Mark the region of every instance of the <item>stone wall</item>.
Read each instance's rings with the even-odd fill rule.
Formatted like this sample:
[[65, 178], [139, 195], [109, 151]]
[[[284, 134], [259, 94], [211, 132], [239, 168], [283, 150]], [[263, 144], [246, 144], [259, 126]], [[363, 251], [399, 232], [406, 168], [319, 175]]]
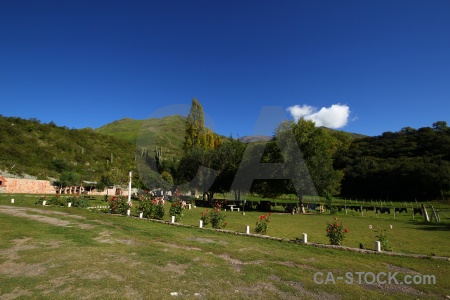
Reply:
[[[4, 177], [0, 175], [0, 193], [5, 193], [42, 194], [57, 194], [55, 193], [73, 194], [80, 193], [80, 187], [68, 187], [62, 190], [58, 187], [51, 185], [50, 181], [46, 180], [24, 179], [20, 178], [16, 178]], [[128, 190], [118, 188], [106, 189], [99, 191], [95, 189], [91, 191], [87, 192], [82, 187], [81, 191], [82, 193], [92, 195], [115, 195], [128, 196]]]
[[0, 192], [7, 193], [15, 193], [38, 194], [55, 194], [56, 190], [54, 186], [51, 185], [50, 181], [44, 180], [21, 179], [15, 178], [7, 178], [1, 177], [2, 184]]

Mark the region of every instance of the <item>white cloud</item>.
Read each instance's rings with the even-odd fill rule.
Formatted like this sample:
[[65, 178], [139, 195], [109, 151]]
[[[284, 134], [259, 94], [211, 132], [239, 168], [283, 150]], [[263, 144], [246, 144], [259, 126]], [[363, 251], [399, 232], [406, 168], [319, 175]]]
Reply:
[[298, 105], [292, 106], [287, 108], [287, 110], [292, 116], [296, 122], [301, 118], [314, 121], [316, 126], [322, 126], [335, 129], [343, 127], [347, 125], [350, 113], [350, 109], [347, 105], [343, 105], [339, 104], [334, 104], [327, 108], [323, 106], [319, 111], [317, 108], [307, 105]]

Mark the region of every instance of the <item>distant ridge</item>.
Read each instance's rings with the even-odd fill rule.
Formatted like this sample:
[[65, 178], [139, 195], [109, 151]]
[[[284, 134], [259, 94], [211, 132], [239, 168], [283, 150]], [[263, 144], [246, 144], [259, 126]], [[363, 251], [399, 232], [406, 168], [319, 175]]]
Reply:
[[264, 141], [268, 141], [272, 139], [272, 137], [270, 136], [266, 136], [257, 135], [253, 136], [244, 136], [239, 138], [240, 141], [244, 143], [259, 142]]
[[354, 139], [363, 138], [368, 136], [366, 135], [355, 133], [347, 132], [342, 130], [334, 129], [322, 126], [318, 128], [322, 128], [330, 131], [333, 132], [333, 131], [344, 132], [348, 134]]

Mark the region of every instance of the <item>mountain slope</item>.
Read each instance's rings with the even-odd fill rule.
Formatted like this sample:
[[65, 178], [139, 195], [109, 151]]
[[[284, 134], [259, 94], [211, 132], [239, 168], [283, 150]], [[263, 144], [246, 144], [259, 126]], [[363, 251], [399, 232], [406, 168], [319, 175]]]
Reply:
[[[161, 118], [152, 118], [144, 120], [138, 120], [127, 118], [121, 119], [105, 125], [95, 130], [97, 132], [109, 135], [126, 140], [136, 145], [138, 150], [147, 149], [152, 156], [155, 147], [162, 147], [163, 155], [167, 158], [182, 157], [182, 146], [184, 139], [185, 126], [186, 118], [180, 115], [174, 115]], [[245, 136], [238, 139], [243, 142], [248, 143], [271, 140], [272, 136]], [[364, 135], [349, 133], [353, 139], [364, 137]], [[339, 131], [323, 127], [321, 127], [332, 132], [339, 132]]]
[[361, 138], [368, 137], [368, 136], [362, 134], [356, 133], [348, 132], [341, 130], [334, 129], [322, 126], [319, 128], [322, 128], [331, 132], [342, 132], [350, 135], [352, 139], [357, 139]]
[[76, 172], [82, 175], [82, 180], [98, 180], [103, 173], [114, 168], [126, 174], [132, 166], [135, 154], [135, 146], [125, 140], [94, 132], [92, 129], [69, 129], [65, 127], [59, 127], [52, 123], [44, 125], [35, 119], [26, 120], [18, 117], [0, 117], [0, 169], [10, 174], [21, 175], [28, 174], [42, 179], [53, 178], [58, 178], [61, 173], [67, 171]]
[[105, 125], [94, 130], [96, 132], [112, 136], [126, 140], [137, 146], [138, 150], [147, 149], [150, 153], [157, 147], [162, 147], [163, 155], [167, 157], [180, 157], [182, 153], [182, 146], [184, 139], [185, 122], [186, 118], [180, 115], [175, 115], [162, 118], [154, 118], [143, 120], [136, 120], [128, 118], [122, 119]]

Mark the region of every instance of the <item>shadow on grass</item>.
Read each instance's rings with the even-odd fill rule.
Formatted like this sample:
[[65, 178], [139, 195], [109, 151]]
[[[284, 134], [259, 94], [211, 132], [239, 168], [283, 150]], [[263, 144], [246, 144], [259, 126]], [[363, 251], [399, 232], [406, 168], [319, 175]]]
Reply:
[[450, 231], [450, 224], [448, 223], [440, 223], [424, 222], [426, 221], [418, 222], [410, 221], [407, 223], [418, 226], [414, 229], [430, 231]]

